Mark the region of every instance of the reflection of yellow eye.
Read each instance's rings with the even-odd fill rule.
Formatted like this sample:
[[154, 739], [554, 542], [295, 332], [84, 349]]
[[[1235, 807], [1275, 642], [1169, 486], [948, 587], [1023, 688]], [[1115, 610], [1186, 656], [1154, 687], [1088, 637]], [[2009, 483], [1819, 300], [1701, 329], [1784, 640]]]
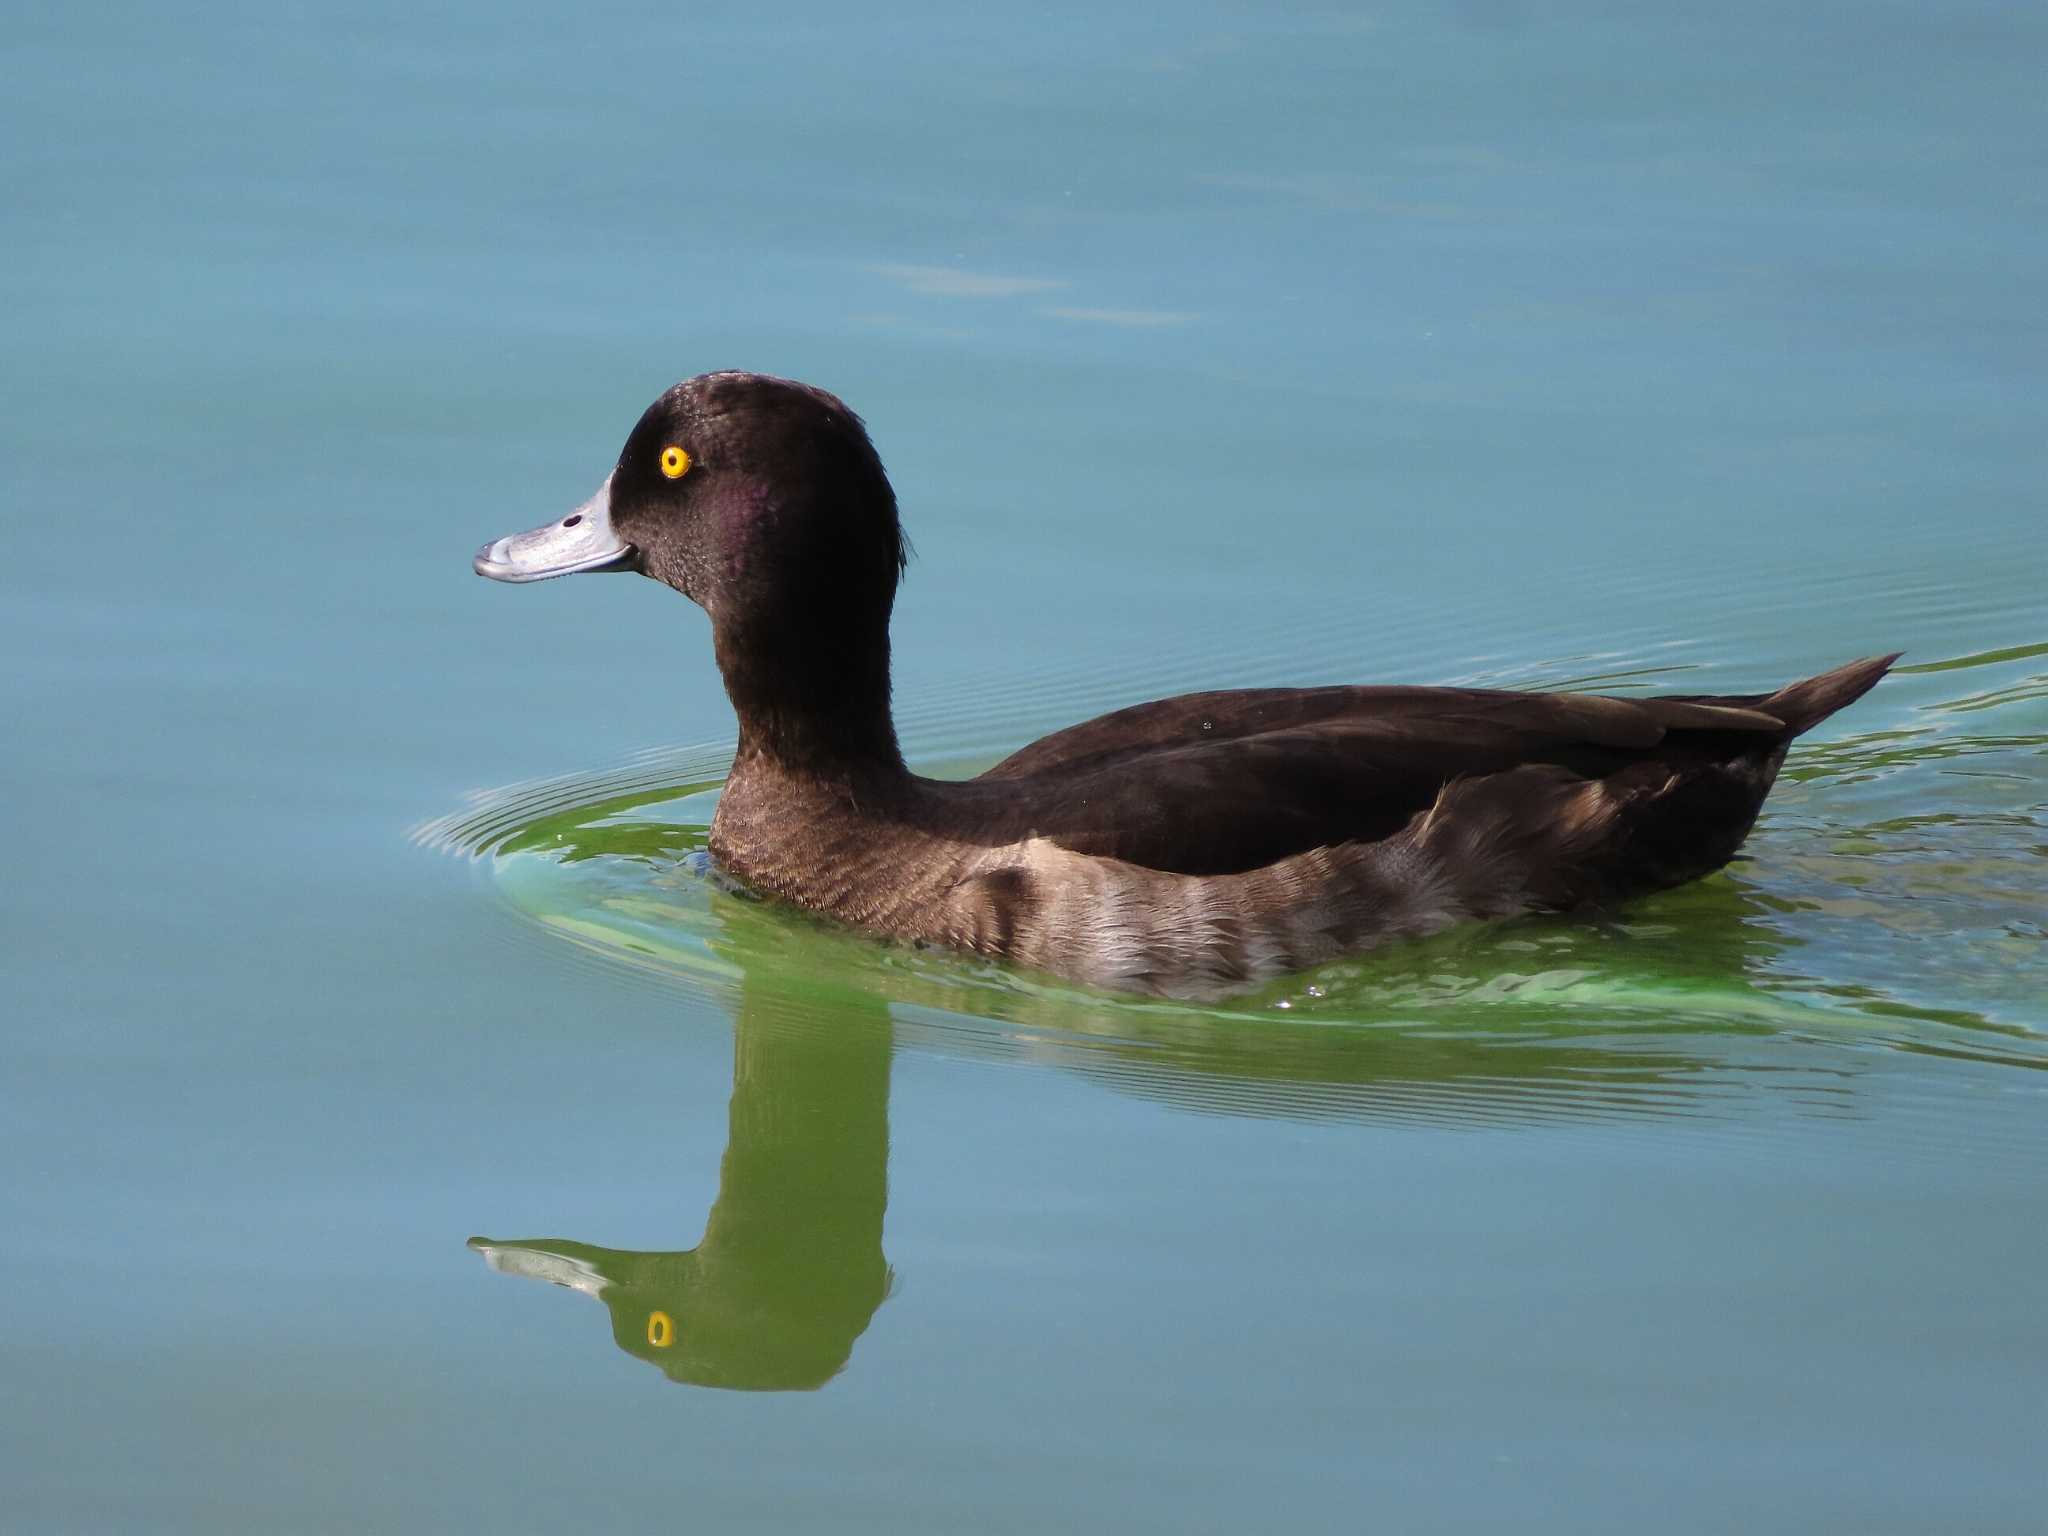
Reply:
[[690, 456], [684, 449], [672, 445], [663, 449], [660, 461], [662, 473], [670, 479], [678, 479], [687, 472], [692, 462]]
[[[666, 1348], [672, 1344], [674, 1336], [674, 1326], [671, 1318], [665, 1312], [657, 1310], [650, 1314], [647, 1323], [647, 1341], [651, 1347]], [[669, 450], [676, 453], [680, 450]]]

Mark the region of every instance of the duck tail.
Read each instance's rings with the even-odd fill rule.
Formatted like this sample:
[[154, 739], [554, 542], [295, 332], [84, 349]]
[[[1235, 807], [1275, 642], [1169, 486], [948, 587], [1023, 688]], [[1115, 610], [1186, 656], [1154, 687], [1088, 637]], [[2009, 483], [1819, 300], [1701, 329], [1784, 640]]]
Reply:
[[1757, 701], [1754, 708], [1784, 721], [1792, 738], [1801, 735], [1868, 692], [1889, 670], [1903, 652], [1861, 659], [1824, 673], [1791, 684]]

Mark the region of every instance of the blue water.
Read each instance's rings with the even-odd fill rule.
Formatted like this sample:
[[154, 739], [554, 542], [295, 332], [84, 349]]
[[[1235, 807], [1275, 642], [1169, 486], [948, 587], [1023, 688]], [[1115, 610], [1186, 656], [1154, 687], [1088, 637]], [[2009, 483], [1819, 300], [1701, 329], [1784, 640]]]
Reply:
[[[1448, 9], [743, 10], [79, 6], [8, 18], [0, 437], [7, 873], [0, 887], [0, 1525], [27, 1530], [558, 1530], [567, 1522], [775, 1530], [2038, 1530], [2048, 1127], [2048, 438], [2041, 16], [1993, 6], [1534, 7], [1469, 0]], [[1122, 1002], [823, 931], [724, 890], [700, 854], [732, 727], [697, 611], [646, 581], [491, 587], [468, 573], [470, 551], [587, 496], [645, 403], [677, 377], [733, 365], [812, 379], [866, 415], [918, 546], [895, 626], [901, 734], [921, 768], [965, 773], [1082, 714], [1183, 688], [1351, 680], [1743, 691], [1899, 647], [1903, 671], [1799, 747], [1742, 864], [1619, 915], [1446, 936], [1199, 1011]]]

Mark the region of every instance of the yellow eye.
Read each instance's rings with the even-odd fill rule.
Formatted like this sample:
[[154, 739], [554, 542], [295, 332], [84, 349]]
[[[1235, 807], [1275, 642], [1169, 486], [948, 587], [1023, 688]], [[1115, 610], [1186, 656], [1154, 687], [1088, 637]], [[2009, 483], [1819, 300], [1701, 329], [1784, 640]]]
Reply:
[[656, 1310], [650, 1314], [647, 1324], [647, 1340], [650, 1346], [658, 1348], [667, 1348], [674, 1340], [674, 1327], [669, 1315], [662, 1311]]
[[670, 445], [662, 451], [660, 462], [662, 473], [670, 479], [677, 479], [684, 475], [690, 467], [692, 462], [689, 454], [682, 447]]

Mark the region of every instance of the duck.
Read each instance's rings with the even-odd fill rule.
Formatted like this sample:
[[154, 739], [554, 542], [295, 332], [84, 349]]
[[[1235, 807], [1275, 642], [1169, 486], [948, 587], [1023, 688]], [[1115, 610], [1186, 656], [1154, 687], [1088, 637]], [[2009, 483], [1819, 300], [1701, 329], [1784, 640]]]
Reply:
[[909, 551], [892, 486], [861, 418], [827, 390], [771, 375], [724, 370], [681, 381], [646, 408], [597, 492], [557, 521], [483, 545], [473, 569], [496, 582], [525, 583], [575, 573], [639, 573], [684, 594], [710, 617], [713, 655], [738, 722], [736, 754], [709, 832], [710, 858], [751, 892], [900, 943], [958, 950], [1097, 989], [1191, 998], [1222, 997], [1377, 946], [1488, 920], [1605, 908], [1706, 876], [1729, 864], [1751, 830], [1793, 740], [1871, 690], [1899, 655], [1871, 656], [1761, 694], [1632, 696], [1369, 684], [1203, 691], [1133, 705], [1054, 731], [965, 781], [925, 778], [908, 768], [892, 722], [890, 620]]

